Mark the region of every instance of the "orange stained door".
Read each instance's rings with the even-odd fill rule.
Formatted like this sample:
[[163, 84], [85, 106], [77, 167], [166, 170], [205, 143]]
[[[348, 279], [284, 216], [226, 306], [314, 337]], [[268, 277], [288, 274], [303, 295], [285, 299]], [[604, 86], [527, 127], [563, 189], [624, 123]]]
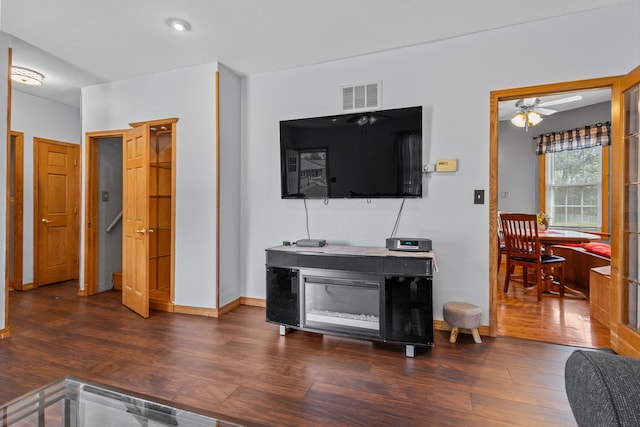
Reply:
[[122, 303], [145, 319], [149, 316], [149, 244], [147, 233], [152, 232], [149, 228], [149, 125], [143, 124], [126, 132], [124, 140], [123, 159], [123, 244]]
[[35, 263], [36, 285], [39, 286], [78, 278], [79, 237], [78, 232], [79, 176], [79, 156], [80, 150], [78, 145], [35, 138], [37, 148], [36, 169], [37, 173], [35, 213], [36, 244]]
[[24, 134], [20, 132], [10, 131], [10, 138], [8, 168], [8, 196], [9, 200], [7, 250], [7, 267], [8, 279], [7, 283], [9, 287], [18, 290], [22, 290], [23, 246], [23, 229], [24, 209], [23, 196], [24, 174], [23, 168], [24, 160]]

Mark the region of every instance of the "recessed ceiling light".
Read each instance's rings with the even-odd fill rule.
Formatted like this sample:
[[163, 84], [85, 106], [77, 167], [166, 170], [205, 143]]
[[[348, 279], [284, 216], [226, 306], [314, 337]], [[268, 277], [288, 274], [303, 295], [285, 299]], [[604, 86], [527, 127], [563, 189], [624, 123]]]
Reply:
[[166, 22], [170, 27], [177, 31], [181, 32], [188, 31], [191, 29], [191, 25], [186, 21], [182, 19], [178, 18], [169, 18]]
[[16, 66], [11, 66], [11, 77], [12, 81], [13, 81], [33, 86], [41, 86], [43, 83], [44, 75], [34, 70], [22, 67]]

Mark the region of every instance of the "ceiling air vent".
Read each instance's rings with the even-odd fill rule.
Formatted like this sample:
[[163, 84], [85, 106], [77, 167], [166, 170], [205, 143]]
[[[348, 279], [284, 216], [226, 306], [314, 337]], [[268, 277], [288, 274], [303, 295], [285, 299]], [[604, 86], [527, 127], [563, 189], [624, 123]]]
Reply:
[[373, 110], [381, 108], [381, 81], [375, 81], [377, 82], [360, 83], [353, 85], [345, 85], [340, 87], [342, 103], [342, 112], [349, 112]]

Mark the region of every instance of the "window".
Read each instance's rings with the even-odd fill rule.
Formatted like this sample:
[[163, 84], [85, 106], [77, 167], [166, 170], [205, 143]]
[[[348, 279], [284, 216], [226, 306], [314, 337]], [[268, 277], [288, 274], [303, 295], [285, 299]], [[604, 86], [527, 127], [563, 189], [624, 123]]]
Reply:
[[589, 148], [545, 154], [546, 168], [546, 211], [552, 218], [553, 225], [560, 227], [587, 229], [601, 231], [602, 227], [603, 194], [602, 187], [602, 147], [597, 146]]
[[328, 197], [327, 174], [327, 149], [316, 149], [300, 151], [300, 192], [305, 194], [306, 197]]
[[287, 157], [288, 167], [288, 172], [297, 172], [298, 166], [298, 161], [297, 157], [293, 156], [289, 156]]
[[552, 227], [572, 228], [608, 234], [609, 190], [609, 146], [595, 146], [595, 147], [544, 154], [541, 158], [540, 167], [541, 184], [540, 189], [540, 210], [550, 214]]
[[582, 229], [599, 233], [606, 237], [609, 229], [609, 181], [610, 121], [575, 129], [539, 135], [536, 139], [536, 152], [540, 157], [540, 210], [547, 213], [551, 218], [551, 225], [557, 227]]

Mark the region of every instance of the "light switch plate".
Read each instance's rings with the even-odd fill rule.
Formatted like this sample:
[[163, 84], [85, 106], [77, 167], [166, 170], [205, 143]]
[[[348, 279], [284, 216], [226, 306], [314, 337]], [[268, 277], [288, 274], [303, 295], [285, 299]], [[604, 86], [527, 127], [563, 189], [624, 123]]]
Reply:
[[474, 190], [474, 204], [484, 204], [484, 190]]

